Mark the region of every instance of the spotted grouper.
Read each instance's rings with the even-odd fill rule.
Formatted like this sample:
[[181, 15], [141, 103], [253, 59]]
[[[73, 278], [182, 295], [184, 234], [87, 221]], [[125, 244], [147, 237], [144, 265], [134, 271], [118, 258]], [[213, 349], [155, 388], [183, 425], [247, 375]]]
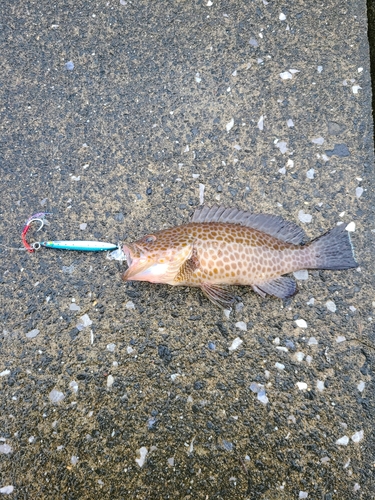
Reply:
[[339, 225], [305, 245], [305, 233], [299, 226], [278, 216], [265, 214], [255, 214], [235, 208], [211, 207], [203, 206], [195, 211], [189, 223], [149, 234], [130, 244], [124, 245], [123, 250], [129, 267], [123, 275], [125, 281], [145, 281], [164, 284], [200, 287], [204, 294], [215, 304], [223, 308], [229, 308], [236, 298], [227, 287], [233, 285], [247, 285], [263, 297], [269, 295], [284, 299], [292, 296], [298, 291], [294, 279], [282, 275], [304, 269], [343, 270], [359, 266], [355, 260], [349, 234], [345, 229], [345, 224]]

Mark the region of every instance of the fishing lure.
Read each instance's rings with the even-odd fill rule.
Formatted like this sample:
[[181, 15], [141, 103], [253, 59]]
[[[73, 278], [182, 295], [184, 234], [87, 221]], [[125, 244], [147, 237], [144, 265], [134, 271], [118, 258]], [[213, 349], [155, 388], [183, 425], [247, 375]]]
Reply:
[[27, 251], [31, 253], [41, 248], [41, 247], [65, 250], [86, 251], [96, 252], [117, 250], [119, 245], [98, 241], [74, 240], [39, 241], [29, 244], [26, 237], [32, 223], [39, 221], [40, 225], [37, 231], [40, 231], [46, 222], [46, 216], [52, 214], [50, 213], [41, 212], [33, 215], [27, 220], [22, 232], [21, 237], [24, 246]]

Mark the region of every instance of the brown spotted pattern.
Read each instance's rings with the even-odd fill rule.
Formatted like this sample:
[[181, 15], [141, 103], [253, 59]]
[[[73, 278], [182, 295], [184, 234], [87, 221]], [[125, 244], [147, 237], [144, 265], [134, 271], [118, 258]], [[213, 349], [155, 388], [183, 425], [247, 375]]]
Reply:
[[[130, 266], [123, 279], [137, 279], [174, 285], [198, 286], [202, 283], [240, 285], [259, 284], [300, 269], [313, 268], [315, 264], [314, 253], [310, 249], [309, 245], [303, 246], [286, 243], [272, 236], [251, 228], [232, 223], [210, 222], [190, 223], [150, 234], [123, 248], [130, 258], [128, 262]], [[146, 273], [137, 275], [137, 267], [154, 266]]]

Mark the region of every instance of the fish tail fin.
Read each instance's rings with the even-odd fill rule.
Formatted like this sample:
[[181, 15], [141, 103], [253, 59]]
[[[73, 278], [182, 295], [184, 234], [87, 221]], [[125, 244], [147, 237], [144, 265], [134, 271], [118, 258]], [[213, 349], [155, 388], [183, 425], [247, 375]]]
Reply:
[[337, 270], [343, 270], [359, 266], [355, 259], [354, 252], [349, 233], [346, 229], [346, 224], [337, 226], [321, 236], [313, 240], [309, 245], [312, 255], [312, 264], [310, 268], [314, 269]]

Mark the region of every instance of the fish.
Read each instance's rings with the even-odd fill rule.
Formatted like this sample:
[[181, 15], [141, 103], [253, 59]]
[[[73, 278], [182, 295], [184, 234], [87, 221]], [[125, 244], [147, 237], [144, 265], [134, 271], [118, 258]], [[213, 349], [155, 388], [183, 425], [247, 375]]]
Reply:
[[122, 247], [128, 266], [122, 277], [126, 281], [144, 281], [175, 286], [186, 286], [199, 287], [211, 302], [224, 309], [230, 309], [236, 298], [229, 287], [233, 285], [249, 286], [262, 297], [269, 295], [282, 299], [292, 297], [298, 290], [294, 279], [285, 275], [304, 269], [344, 270], [357, 267], [349, 232], [345, 228], [345, 224], [338, 225], [324, 234], [308, 242], [305, 233], [301, 227], [276, 215], [251, 213], [237, 208], [228, 208], [216, 205], [212, 207], [203, 206], [196, 209], [188, 223], [152, 233]]

